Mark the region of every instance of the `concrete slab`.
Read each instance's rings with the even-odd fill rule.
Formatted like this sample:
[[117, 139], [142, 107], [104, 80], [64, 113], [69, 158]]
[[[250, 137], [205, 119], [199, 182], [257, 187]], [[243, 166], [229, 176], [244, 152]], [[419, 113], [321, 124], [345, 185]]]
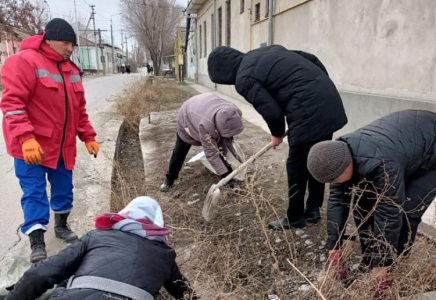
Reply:
[[436, 298], [436, 292], [428, 292], [430, 293], [426, 293], [419, 298], [419, 300], [435, 300]]
[[177, 120], [177, 111], [170, 111], [166, 112], [152, 112], [149, 117], [141, 119], [139, 130], [139, 137], [140, 141], [146, 179], [153, 175], [153, 169], [150, 167], [152, 163], [147, 157], [151, 157], [158, 149], [157, 144], [159, 141], [156, 137], [151, 135], [151, 128], [158, 126], [160, 127], [165, 126], [171, 127], [172, 129], [176, 126]]

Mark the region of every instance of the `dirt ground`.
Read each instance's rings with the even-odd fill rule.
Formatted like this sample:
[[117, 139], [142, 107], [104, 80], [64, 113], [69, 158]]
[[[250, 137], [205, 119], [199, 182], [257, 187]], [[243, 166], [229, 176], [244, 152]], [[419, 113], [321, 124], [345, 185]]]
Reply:
[[[162, 116], [160, 123], [151, 127], [142, 138], [154, 141], [157, 148], [152, 154], [146, 157], [146, 170], [142, 164], [139, 139], [136, 134], [126, 134], [121, 144], [122, 162], [123, 168], [119, 169], [119, 176], [113, 191], [113, 211], [118, 210], [129, 200], [138, 195], [148, 195], [158, 200], [162, 206], [167, 226], [174, 229], [170, 245], [176, 249], [178, 256], [177, 260], [183, 272], [190, 280], [201, 299], [269, 299], [268, 295], [278, 295], [281, 300], [290, 299], [319, 299], [305, 279], [287, 262], [288, 258], [312, 283], [323, 279], [328, 262], [327, 252], [324, 248], [326, 237], [326, 210], [322, 208], [322, 221], [317, 225], [310, 225], [302, 230], [272, 231], [267, 229], [267, 223], [284, 215], [287, 205], [287, 188], [285, 163], [287, 158], [287, 144], [283, 144], [276, 150], [271, 150], [249, 167], [245, 181], [232, 188], [223, 188], [215, 218], [208, 223], [202, 218], [201, 213], [205, 197], [211, 185], [220, 179], [205, 168], [185, 166], [180, 173], [179, 179], [168, 193], [159, 192], [159, 185], [164, 181], [169, 159], [175, 143], [176, 124], [174, 118], [176, 109], [188, 96], [196, 93], [188, 87], [183, 85], [184, 96], [167, 106], [158, 106]], [[234, 139], [239, 143], [247, 158], [255, 153], [270, 141], [269, 135], [260, 128], [248, 122], [244, 122], [245, 130]], [[352, 270], [356, 270], [360, 259], [357, 242], [351, 242], [351, 248], [356, 249], [348, 259], [348, 264]], [[198, 147], [192, 147], [186, 161], [202, 150]], [[162, 299], [172, 299], [163, 294]], [[167, 112], [166, 107], [173, 110]]]

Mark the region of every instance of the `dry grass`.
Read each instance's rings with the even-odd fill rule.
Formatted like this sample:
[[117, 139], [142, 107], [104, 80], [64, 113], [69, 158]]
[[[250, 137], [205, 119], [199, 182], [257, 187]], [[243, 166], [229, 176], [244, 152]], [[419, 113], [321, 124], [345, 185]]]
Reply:
[[[162, 158], [162, 154], [154, 160], [153, 171], [156, 175], [151, 178], [144, 178], [144, 170], [137, 166], [142, 166], [131, 152], [125, 152], [125, 160], [115, 169], [117, 180], [113, 200], [113, 210], [118, 210], [136, 196], [145, 194], [156, 198], [162, 206], [167, 226], [173, 228], [175, 232], [170, 242], [178, 254], [178, 263], [201, 298], [209, 300], [228, 299], [268, 299], [267, 294], [277, 294], [281, 300], [290, 299], [308, 300], [317, 299], [372, 299], [373, 289], [377, 285], [373, 278], [367, 274], [355, 274], [355, 280], [351, 283], [344, 284], [334, 279], [335, 270], [329, 267], [328, 263], [323, 264], [305, 255], [318, 246], [309, 249], [298, 246], [298, 238], [293, 231], [267, 231], [267, 221], [281, 217], [283, 212], [275, 210], [283, 206], [283, 199], [286, 195], [286, 190], [276, 191], [265, 190], [266, 166], [262, 165], [250, 170], [245, 181], [234, 189], [224, 189], [219, 204], [219, 214], [210, 222], [206, 223], [201, 216], [203, 201], [191, 204], [192, 195], [198, 192], [203, 200], [212, 183], [216, 183], [217, 177], [202, 168], [197, 168], [185, 173], [172, 191], [165, 194], [159, 193], [157, 189], [167, 168], [167, 160]], [[125, 116], [128, 132], [124, 150], [131, 149], [139, 152], [139, 143], [128, 144], [136, 137], [140, 118], [148, 115], [149, 111], [158, 111], [176, 108], [192, 94], [184, 88], [168, 82], [150, 86], [142, 81], [134, 84], [131, 90], [123, 96], [118, 105], [120, 113]], [[421, 292], [436, 289], [436, 249], [435, 244], [419, 236], [411, 254], [408, 258], [401, 257], [396, 260], [395, 267], [391, 271], [392, 288], [387, 291], [383, 299], [401, 299], [406, 296], [416, 299]], [[343, 246], [343, 258], [351, 263], [358, 261], [359, 248], [356, 242], [350, 241]], [[157, 128], [155, 134], [162, 141], [171, 141], [175, 132], [165, 133], [162, 128]], [[303, 275], [315, 285], [319, 293], [313, 289], [302, 293], [298, 289], [306, 280]], [[325, 222], [323, 225], [312, 229], [311, 235], [315, 235], [318, 229], [321, 240], [325, 238]], [[163, 295], [160, 299], [171, 299], [168, 295]], [[323, 276], [310, 276], [314, 274], [323, 274]], [[288, 263], [288, 258], [295, 268]]]
[[117, 104], [117, 110], [124, 118], [129, 132], [133, 132], [137, 134], [141, 118], [145, 117], [152, 111], [156, 111], [176, 109], [186, 100], [193, 95], [186, 89], [181, 88], [174, 84], [174, 81], [165, 81], [150, 83], [144, 79], [138, 79], [120, 94], [116, 100]]

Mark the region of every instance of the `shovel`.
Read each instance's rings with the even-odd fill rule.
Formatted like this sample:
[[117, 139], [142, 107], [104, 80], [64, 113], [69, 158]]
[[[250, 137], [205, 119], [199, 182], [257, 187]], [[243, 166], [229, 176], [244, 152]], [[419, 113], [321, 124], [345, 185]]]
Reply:
[[[245, 168], [251, 163], [271, 149], [273, 146], [272, 141], [251, 157], [231, 173], [216, 184], [213, 184], [210, 188], [206, 197], [202, 212], [202, 216], [206, 221], [210, 221], [213, 217], [219, 198], [221, 194], [220, 188], [227, 184], [230, 180], [234, 178], [239, 172]], [[288, 131], [284, 135], [285, 137]]]

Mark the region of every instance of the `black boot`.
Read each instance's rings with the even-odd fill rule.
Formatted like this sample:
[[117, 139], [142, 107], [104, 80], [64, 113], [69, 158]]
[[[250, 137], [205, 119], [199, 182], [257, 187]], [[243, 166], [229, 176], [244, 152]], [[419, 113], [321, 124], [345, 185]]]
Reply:
[[39, 261], [47, 258], [47, 253], [45, 249], [44, 235], [45, 231], [41, 229], [37, 229], [39, 230], [35, 230], [29, 234], [31, 250], [32, 250], [30, 257], [30, 261], [31, 263], [35, 263], [39, 262]]
[[276, 221], [274, 221], [269, 223], [268, 226], [269, 229], [280, 229], [285, 228], [283, 229], [297, 228], [295, 229], [301, 228], [305, 228], [306, 226], [304, 218], [302, 218], [294, 222], [289, 222], [287, 217], [286, 216], [281, 219]]
[[304, 215], [305, 220], [309, 223], [313, 224], [317, 224], [320, 222], [321, 218], [320, 212], [319, 208], [315, 208], [313, 209], [309, 209], [305, 210]]
[[171, 188], [174, 182], [174, 181], [169, 180], [167, 179], [160, 187], [160, 191], [163, 192], [168, 192]]
[[78, 239], [78, 236], [73, 232], [71, 230], [67, 222], [68, 217], [70, 213], [55, 213], [55, 235], [56, 237], [61, 239], [68, 243], [70, 243]]

